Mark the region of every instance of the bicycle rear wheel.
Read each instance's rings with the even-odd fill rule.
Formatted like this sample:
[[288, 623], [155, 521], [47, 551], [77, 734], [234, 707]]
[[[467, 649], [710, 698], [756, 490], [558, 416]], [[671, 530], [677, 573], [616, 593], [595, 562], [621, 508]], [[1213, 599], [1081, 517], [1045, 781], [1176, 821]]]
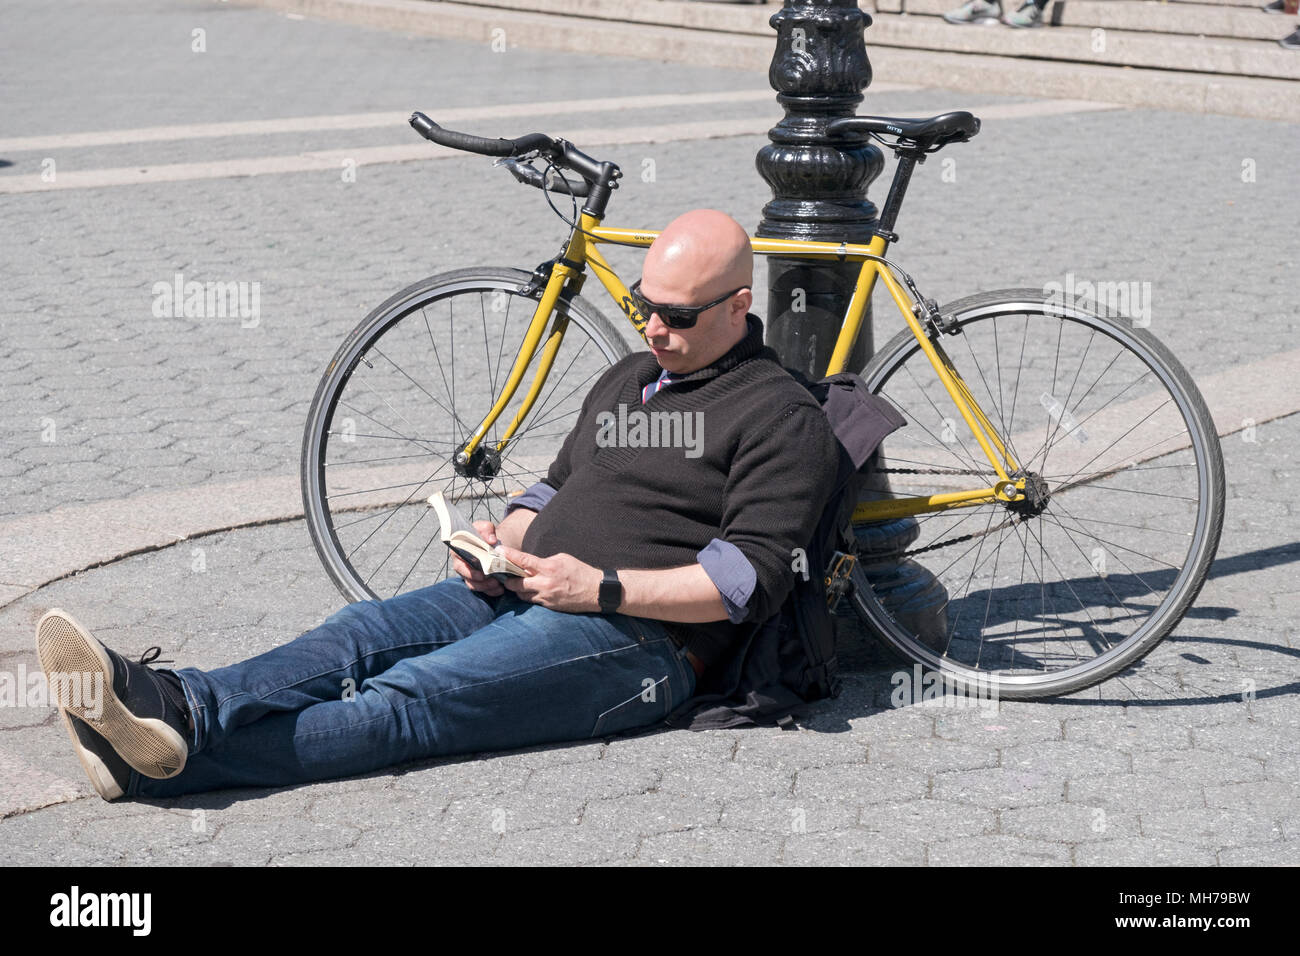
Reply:
[[[896, 542], [892, 556], [865, 555], [855, 570], [852, 604], [859, 617], [904, 659], [941, 672], [944, 682], [967, 693], [1029, 698], [1068, 693], [1095, 684], [1133, 665], [1176, 627], [1205, 580], [1216, 550], [1223, 520], [1224, 478], [1220, 447], [1211, 416], [1187, 372], [1160, 342], [1126, 318], [1106, 313], [1084, 302], [1053, 303], [1039, 290], [1009, 290], [972, 296], [945, 307], [961, 331], [937, 340], [1011, 450], [1033, 492], [1025, 503], [995, 502], [920, 516]], [[892, 400], [909, 423], [885, 441], [878, 460], [891, 485], [876, 496], [906, 497], [991, 486], [998, 480], [911, 333], [905, 330], [881, 349], [862, 373], [869, 389]], [[878, 543], [880, 526], [856, 528], [860, 542]], [[909, 585], [896, 586], [901, 563]]]
[[490, 451], [513, 419], [529, 388], [545, 338], [538, 344], [520, 386], [479, 447], [487, 453], [458, 466], [453, 455], [491, 408], [515, 359], [541, 294], [523, 294], [531, 274], [507, 267], [458, 270], [425, 279], [394, 295], [366, 317], [341, 345], [322, 377], [308, 415], [300, 464], [304, 507], [313, 543], [329, 575], [349, 601], [388, 597], [436, 582], [452, 574], [449, 552], [439, 539], [439, 522], [425, 500], [439, 489], [471, 520], [500, 521], [512, 495], [543, 478], [577, 416], [587, 392], [604, 371], [631, 351], [606, 318], [578, 297], [556, 307], [568, 321], [562, 345], [535, 405], [497, 461]]

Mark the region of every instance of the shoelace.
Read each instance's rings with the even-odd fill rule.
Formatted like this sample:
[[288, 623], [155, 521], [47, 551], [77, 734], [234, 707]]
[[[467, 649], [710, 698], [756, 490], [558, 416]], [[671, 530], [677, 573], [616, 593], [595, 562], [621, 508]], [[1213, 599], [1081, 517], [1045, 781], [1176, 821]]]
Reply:
[[160, 646], [155, 646], [146, 650], [140, 657], [139, 662], [142, 665], [148, 665], [156, 663], [176, 663], [171, 659], [161, 659], [162, 650]]
[[[183, 717], [187, 719], [190, 712], [188, 702], [180, 686], [178, 677], [173, 670], [155, 674], [155, 680], [159, 682], [166, 696]], [[140, 657], [139, 664], [146, 666], [156, 663], [172, 664], [174, 660], [161, 658], [162, 650], [158, 645], [147, 649]]]

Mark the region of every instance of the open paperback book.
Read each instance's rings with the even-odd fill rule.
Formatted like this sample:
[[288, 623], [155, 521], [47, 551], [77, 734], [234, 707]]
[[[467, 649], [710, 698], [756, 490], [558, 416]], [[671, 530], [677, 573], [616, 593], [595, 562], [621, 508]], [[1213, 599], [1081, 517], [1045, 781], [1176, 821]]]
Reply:
[[444, 496], [442, 492], [436, 492], [427, 499], [430, 506], [435, 510], [441, 524], [441, 538], [447, 546], [469, 564], [478, 567], [487, 575], [502, 579], [512, 576], [526, 576], [526, 571], [495, 550], [475, 531], [472, 525]]

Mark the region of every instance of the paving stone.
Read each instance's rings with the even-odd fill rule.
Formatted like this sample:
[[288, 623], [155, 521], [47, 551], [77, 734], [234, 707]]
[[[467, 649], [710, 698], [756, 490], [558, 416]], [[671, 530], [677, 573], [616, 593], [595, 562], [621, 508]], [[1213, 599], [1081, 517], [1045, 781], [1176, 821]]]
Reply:
[[[717, 800], [704, 800], [670, 793], [656, 792], [589, 801], [581, 812], [581, 823], [584, 828], [616, 833], [634, 830], [641, 835], [719, 825], [723, 803]], [[734, 820], [721, 820], [725, 826], [737, 826]]]
[[63, 866], [86, 866], [117, 862], [123, 856], [119, 851], [103, 846], [90, 846], [77, 839], [79, 833], [87, 827], [102, 821], [123, 821], [144, 815], [157, 814], [156, 808], [135, 806], [129, 803], [105, 803], [97, 795], [0, 819], [0, 863], [8, 865]]
[[654, 865], [694, 866], [699, 865], [752, 866], [775, 865], [781, 859], [781, 841], [777, 838], [758, 835], [714, 827], [662, 833], [650, 836], [641, 841], [635, 858], [638, 862]]
[[839, 766], [799, 771], [793, 795], [797, 798], [814, 797], [826, 799], [833, 798], [860, 802], [865, 804], [896, 801], [900, 799], [925, 797], [929, 787], [930, 775], [923, 771], [887, 766]]
[[555, 826], [521, 832], [506, 831], [493, 861], [505, 865], [569, 866], [603, 864], [632, 860], [637, 850], [637, 838], [630, 832], [623, 830], [608, 831], [589, 826]]
[[518, 831], [560, 826], [576, 826], [581, 817], [585, 822], [583, 808], [590, 802], [583, 796], [547, 791], [529, 791], [514, 793], [453, 800], [446, 808], [440, 821], [447, 828], [481, 828], [503, 834]]
[[1141, 835], [1158, 839], [1181, 840], [1201, 846], [1215, 846], [1221, 848], [1278, 842], [1284, 839], [1283, 830], [1272, 813], [1261, 811], [1253, 807], [1238, 807], [1229, 809], [1209, 807], [1189, 807], [1144, 811], [1140, 813]]
[[1129, 756], [1122, 751], [1089, 744], [1081, 744], [1064, 741], [1040, 741], [1032, 743], [1015, 745], [1002, 750], [1001, 767], [1019, 773], [1049, 775], [1063, 767], [1069, 767], [1072, 774], [1097, 775], [1108, 773], [1124, 773], [1132, 770], [1132, 762]]
[[536, 771], [523, 768], [516, 764], [497, 765], [490, 759], [453, 759], [446, 762], [440, 761], [432, 766], [420, 766], [402, 773], [395, 778], [394, 785], [399, 789], [419, 792], [442, 791], [454, 797], [468, 797], [487, 794], [512, 793], [522, 790], [535, 775], [554, 770], [564, 772], [568, 767], [550, 767]]
[[773, 769], [790, 771], [822, 766], [861, 763], [865, 761], [869, 736], [855, 729], [837, 733], [822, 733], [806, 729], [790, 730], [757, 730], [735, 740], [734, 763], [749, 766], [761, 766]]
[[998, 766], [999, 752], [995, 747], [956, 743], [936, 738], [920, 740], [905, 739], [873, 741], [868, 746], [868, 764], [898, 766], [932, 773], [951, 770]]
[[359, 828], [369, 833], [379, 831], [395, 834], [432, 822], [440, 822], [451, 799], [449, 791], [421, 792], [395, 788], [388, 790], [357, 790], [317, 795], [305, 812], [305, 818], [318, 823], [336, 821]]
[[1065, 720], [1065, 738], [1067, 742], [1089, 744], [1101, 747], [1108, 747], [1123, 752], [1131, 752], [1137, 750], [1174, 750], [1191, 748], [1194, 738], [1191, 729], [1163, 720], [1126, 720], [1121, 718], [1106, 720], [1093, 717], [1078, 717]]
[[1194, 779], [1203, 785], [1240, 782], [1261, 779], [1263, 775], [1263, 763], [1259, 758], [1239, 756], [1228, 752], [1192, 750], [1190, 751], [1150, 752], [1133, 756], [1133, 771], [1142, 774], [1158, 774], [1176, 779], [1190, 780]]
[[1203, 788], [1208, 808], [1233, 809], [1244, 807], [1289, 807], [1296, 796], [1297, 784], [1295, 780], [1269, 780], [1219, 786], [1207, 786]]
[[1300, 864], [1300, 843], [1290, 842], [1236, 848], [1222, 850], [1218, 855], [1218, 863], [1222, 866], [1235, 866], [1250, 867], [1277, 866], [1294, 867]]
[[366, 865], [442, 866], [483, 865], [492, 862], [503, 838], [501, 834], [459, 828], [449, 831], [440, 830], [435, 823], [423, 827], [391, 832], [385, 831], [363, 832], [350, 847], [339, 851], [340, 859], [358, 859], [366, 861]]
[[1205, 805], [1202, 782], [1194, 777], [1172, 777], [1155, 773], [1131, 773], [1089, 777], [1071, 778], [1067, 784], [1069, 802], [1088, 807], [1102, 807], [1108, 812], [1127, 812], [1149, 808], [1174, 807], [1197, 807]]
[[1050, 841], [1072, 843], [1113, 839], [1117, 837], [1138, 835], [1138, 816], [1134, 813], [1126, 813], [1073, 804], [1053, 804], [1043, 806], [1012, 808], [1000, 811], [999, 816], [1002, 833]]
[[926, 849], [924, 844], [906, 835], [864, 831], [859, 829], [845, 829], [826, 833], [802, 833], [790, 835], [785, 839], [783, 861], [786, 865], [809, 866], [918, 866], [924, 864]]
[[1054, 772], [1026, 771], [1003, 767], [935, 773], [929, 796], [937, 800], [947, 800], [992, 808], [1004, 808], [1058, 803], [1064, 800], [1065, 777], [1060, 769]]
[[1105, 866], [1110, 867], [1133, 866], [1207, 867], [1216, 865], [1215, 855], [1212, 851], [1186, 843], [1163, 839], [1133, 838], [1121, 840], [1110, 840], [1076, 845], [1074, 856], [1075, 864], [1081, 866]]
[[726, 800], [722, 806], [720, 818], [717, 822], [728, 829], [753, 830], [778, 836], [797, 833], [816, 833], [850, 828], [858, 822], [860, 805], [846, 800], [834, 800], [780, 797], [738, 797]]
[[964, 712], [941, 712], [936, 719], [935, 735], [939, 738], [982, 746], [1005, 746], [1005, 741], [1013, 739], [1015, 743], [1056, 740], [1062, 740], [1062, 712], [1045, 709], [1046, 705], [1027, 705], [1016, 702], [1003, 702], [999, 713], [991, 717], [977, 710]]
[[994, 811], [964, 803], [932, 799], [921, 799], [895, 803], [886, 803], [863, 806], [857, 826], [873, 832], [901, 835], [919, 843], [994, 832], [997, 826], [997, 819]]
[[928, 847], [928, 861], [930, 866], [1036, 866], [1065, 865], [1071, 862], [1069, 848], [1059, 843], [1006, 835], [985, 835], [933, 843]]
[[595, 800], [645, 792], [659, 787], [661, 774], [657, 769], [607, 759], [596, 762], [546, 767], [531, 772], [526, 789], [530, 792], [566, 791], [587, 800]]
[[613, 759], [620, 762], [660, 767], [673, 762], [693, 763], [700, 762], [729, 761], [748, 735], [759, 731], [668, 731], [627, 738], [614, 738], [600, 750], [597, 756], [602, 759]]

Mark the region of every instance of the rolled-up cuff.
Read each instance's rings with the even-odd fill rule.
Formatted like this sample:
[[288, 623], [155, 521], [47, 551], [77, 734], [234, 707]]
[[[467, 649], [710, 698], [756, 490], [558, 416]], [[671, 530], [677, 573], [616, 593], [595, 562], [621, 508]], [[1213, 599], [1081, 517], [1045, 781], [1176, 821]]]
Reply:
[[540, 512], [556, 493], [556, 489], [543, 482], [536, 482], [517, 497], [511, 500], [504, 513], [508, 516], [514, 509], [522, 507]]
[[748, 617], [748, 603], [753, 595], [757, 580], [756, 571], [750, 562], [735, 545], [715, 538], [697, 554], [697, 559], [719, 591], [731, 623], [741, 623]]

